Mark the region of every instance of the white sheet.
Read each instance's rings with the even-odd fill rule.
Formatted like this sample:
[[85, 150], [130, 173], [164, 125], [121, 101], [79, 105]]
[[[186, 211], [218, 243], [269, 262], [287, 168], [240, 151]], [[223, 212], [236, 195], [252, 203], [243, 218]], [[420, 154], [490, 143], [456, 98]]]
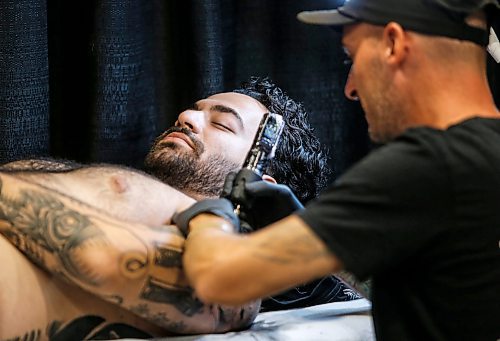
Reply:
[[323, 341], [374, 341], [375, 339], [370, 311], [371, 303], [365, 299], [354, 300], [355, 301], [329, 303], [306, 308], [269, 312], [259, 314], [250, 329], [239, 332], [231, 332], [223, 334], [209, 334], [203, 335], [160, 338], [153, 340], [160, 341], [195, 341], [253, 340], [265, 340], [302, 341], [306, 340]]

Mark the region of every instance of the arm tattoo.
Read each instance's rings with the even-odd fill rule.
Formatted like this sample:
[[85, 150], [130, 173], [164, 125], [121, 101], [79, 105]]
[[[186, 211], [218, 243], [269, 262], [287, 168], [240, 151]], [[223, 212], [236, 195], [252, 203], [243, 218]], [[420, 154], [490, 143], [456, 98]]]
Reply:
[[[150, 243], [150, 238], [173, 236], [178, 240], [180, 235], [177, 229], [165, 227], [146, 227], [152, 234], [147, 238], [141, 235], [145, 230], [136, 230], [105, 217], [80, 213], [77, 205], [74, 209], [71, 202], [88, 208], [93, 208], [66, 195], [39, 185], [40, 190], [29, 187], [11, 187], [3, 189], [2, 177], [0, 175], [0, 232], [32, 260], [46, 270], [84, 289], [92, 292], [107, 301], [121, 306], [162, 327], [175, 332], [188, 332], [196, 322], [196, 318], [211, 314], [212, 307], [207, 306], [194, 296], [192, 289], [185, 285], [182, 273], [182, 243]], [[100, 273], [91, 267], [85, 258], [86, 249], [112, 249], [116, 242], [111, 239], [108, 226], [118, 230], [132, 247], [125, 252], [119, 251], [116, 266], [122, 277], [136, 281], [142, 289], [138, 292], [130, 294], [126, 289], [115, 288], [114, 281], [111, 289], [105, 289]], [[236, 308], [223, 308], [218, 311], [220, 317], [215, 328], [226, 329], [225, 325], [248, 325], [254, 317], [251, 309], [243, 310]], [[39, 331], [33, 331], [18, 339], [29, 341], [42, 337]], [[169, 309], [174, 309], [182, 314], [185, 318], [180, 318], [177, 312], [169, 317]], [[159, 277], [162, 272], [170, 274], [171, 280]], [[54, 337], [50, 340], [60, 340]]]
[[137, 252], [130, 251], [125, 253], [121, 256], [119, 261], [120, 263], [121, 274], [130, 279], [140, 278], [146, 275], [147, 271], [147, 267], [149, 264], [146, 246], [144, 252], [136, 251]]
[[140, 316], [144, 317], [148, 320], [158, 325], [164, 326], [168, 330], [177, 333], [184, 333], [187, 329], [187, 327], [183, 321], [176, 321], [169, 319], [165, 312], [160, 312], [152, 313], [149, 308], [147, 304], [139, 304], [130, 308], [131, 311]]
[[169, 249], [165, 248], [158, 244], [156, 244], [155, 251], [155, 264], [161, 267], [170, 268], [174, 267], [181, 268], [182, 266], [182, 251], [180, 248], [176, 250], [171, 248]]
[[192, 290], [176, 287], [156, 279], [150, 277], [147, 282], [141, 294], [141, 298], [154, 302], [170, 304], [186, 316], [192, 316], [197, 313], [202, 313], [204, 304], [194, 296]]
[[3, 230], [2, 234], [6, 237], [19, 249], [37, 264], [45, 268], [57, 258], [65, 270], [71, 275], [91, 285], [97, 285], [98, 277], [91, 269], [85, 267], [79, 258], [79, 249], [84, 248], [87, 242], [107, 244], [102, 232], [90, 223], [89, 218], [67, 207], [61, 202], [49, 195], [30, 191], [22, 190], [18, 198], [9, 198], [2, 191], [2, 182], [0, 178], [0, 219], [9, 223], [16, 228]]

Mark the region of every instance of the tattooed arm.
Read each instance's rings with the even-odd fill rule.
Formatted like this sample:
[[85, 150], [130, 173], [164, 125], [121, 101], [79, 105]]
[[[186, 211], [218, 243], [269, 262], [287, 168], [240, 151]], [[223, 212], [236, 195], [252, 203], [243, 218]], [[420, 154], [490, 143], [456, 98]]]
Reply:
[[[229, 222], [215, 215], [201, 214], [190, 221], [190, 232], [187, 238], [183, 261], [186, 274], [197, 295], [205, 301], [236, 305], [248, 302], [259, 297], [265, 297], [336, 271], [342, 268], [340, 260], [330, 253], [324, 244], [299, 217], [292, 215], [254, 233], [244, 236], [223, 232], [232, 230]], [[228, 253], [232, 257], [225, 257]]]
[[[246, 327], [254, 320], [259, 304], [252, 303], [244, 307], [234, 308], [204, 304], [196, 298], [188, 285], [181, 267], [181, 256], [185, 240], [174, 226], [155, 227], [118, 219], [104, 212], [56, 190], [54, 183], [49, 186], [34, 182], [26, 175], [11, 173], [0, 173], [0, 232], [37, 265], [88, 291], [135, 313], [171, 331], [179, 333], [196, 333], [219, 332]], [[134, 183], [125, 182], [127, 178], [113, 177], [110, 186], [118, 186], [119, 191], [133, 187]], [[150, 202], [144, 197], [142, 202], [128, 197], [124, 206], [132, 210], [134, 201], [146, 209], [157, 200]], [[99, 201], [106, 193], [98, 192], [92, 203], [99, 206]], [[58, 186], [64, 189], [71, 188], [72, 182], [64, 180]], [[89, 185], [85, 184], [78, 190], [89, 191]]]

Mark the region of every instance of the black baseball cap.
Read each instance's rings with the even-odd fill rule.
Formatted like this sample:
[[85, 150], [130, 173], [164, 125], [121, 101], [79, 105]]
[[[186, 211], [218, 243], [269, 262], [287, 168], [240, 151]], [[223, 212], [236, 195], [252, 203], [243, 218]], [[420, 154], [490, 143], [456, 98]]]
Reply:
[[385, 25], [392, 21], [399, 23], [405, 29], [425, 34], [443, 36], [463, 40], [471, 41], [483, 46], [488, 44], [488, 31], [468, 25], [465, 21], [466, 16], [484, 9], [490, 19], [500, 8], [499, 0], [346, 0], [343, 5], [335, 9], [301, 12], [296, 16], [300, 21], [311, 24], [326, 25], [337, 27], [361, 22], [365, 22], [376, 25]]

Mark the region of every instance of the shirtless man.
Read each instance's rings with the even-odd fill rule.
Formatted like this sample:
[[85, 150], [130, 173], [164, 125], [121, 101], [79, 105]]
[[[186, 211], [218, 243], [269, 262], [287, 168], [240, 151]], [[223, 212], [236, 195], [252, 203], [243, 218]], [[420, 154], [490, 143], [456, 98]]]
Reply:
[[[146, 161], [153, 174], [172, 186], [182, 189], [188, 196], [143, 173], [124, 168], [105, 166], [83, 167], [71, 164], [35, 161], [25, 161], [8, 164], [0, 174], [0, 232], [34, 262], [57, 276], [52, 276], [34, 266], [4, 239], [0, 237], [0, 260], [4, 269], [0, 277], [0, 339], [68, 339], [163, 336], [168, 331], [179, 333], [198, 333], [219, 332], [246, 327], [252, 322], [258, 310], [259, 302], [236, 308], [204, 305], [192, 295], [180, 267], [184, 239], [175, 227], [169, 225], [173, 213], [191, 205], [194, 198], [217, 196], [227, 172], [240, 168], [263, 114], [269, 110], [279, 112], [277, 105], [288, 98], [265, 102], [265, 97], [284, 96], [269, 84], [249, 96], [241, 93], [218, 94], [197, 102], [194, 107], [180, 114], [175, 128], [169, 130], [158, 139]], [[284, 114], [285, 120], [299, 126], [301, 130], [285, 128], [284, 141], [270, 170], [279, 181], [295, 182], [306, 200], [313, 198], [325, 183], [325, 158], [304, 119], [302, 110], [290, 101]], [[309, 165], [308, 174], [290, 171], [301, 165]], [[301, 147], [304, 153], [286, 155]], [[64, 278], [71, 286], [57, 278]], [[289, 137], [298, 133], [296, 140]], [[127, 254], [117, 259], [114, 255]]]

